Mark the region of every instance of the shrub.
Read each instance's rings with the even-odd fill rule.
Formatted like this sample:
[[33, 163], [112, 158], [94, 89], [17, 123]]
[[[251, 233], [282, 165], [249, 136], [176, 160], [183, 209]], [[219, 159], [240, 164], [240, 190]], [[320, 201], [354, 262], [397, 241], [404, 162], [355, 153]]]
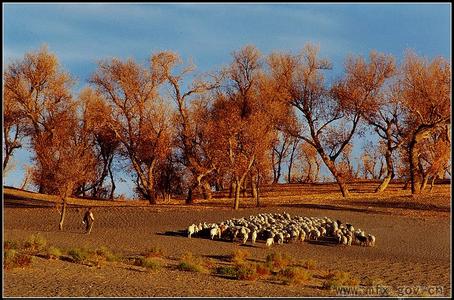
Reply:
[[257, 274], [256, 265], [243, 263], [244, 264], [239, 264], [232, 266], [223, 266], [219, 267], [216, 269], [216, 273], [222, 275], [234, 278], [240, 280], [254, 280], [258, 278], [260, 274]]
[[162, 257], [163, 255], [163, 250], [160, 248], [156, 246], [152, 246], [143, 253], [144, 256], [147, 257]]
[[283, 254], [279, 252], [275, 253], [268, 254], [266, 258], [266, 263], [271, 271], [275, 271], [278, 272], [283, 269], [285, 269], [290, 263], [291, 265], [291, 257], [285, 253]]
[[85, 249], [77, 248], [73, 248], [75, 249], [71, 249], [68, 251], [68, 255], [70, 255], [74, 260], [74, 261], [79, 263], [80, 262], [87, 260], [89, 256], [89, 252]]
[[18, 245], [16, 241], [6, 240], [4, 242], [4, 251], [6, 251], [12, 249], [17, 249], [18, 247]]
[[111, 250], [104, 246], [99, 247], [101, 248], [96, 249], [95, 253], [99, 256], [103, 258], [107, 261], [111, 262], [116, 261], [118, 260], [118, 256], [112, 253]]
[[248, 251], [239, 249], [240, 250], [235, 250], [230, 256], [230, 261], [236, 264], [241, 264], [245, 263], [245, 261], [250, 255], [250, 253]]
[[28, 237], [24, 244], [24, 247], [28, 250], [30, 250], [35, 252], [40, 251], [44, 249], [47, 243], [47, 241], [39, 234], [35, 234], [37, 235], [32, 235]]
[[331, 272], [326, 276], [327, 280], [323, 283], [323, 287], [327, 289], [331, 289], [342, 286], [355, 286], [359, 285], [360, 281], [357, 278], [353, 278], [350, 273], [346, 272], [336, 271], [332, 272]]
[[222, 275], [235, 278], [239, 278], [238, 277], [237, 267], [235, 266], [221, 266], [216, 269], [216, 273]]
[[245, 264], [247, 263], [239, 265], [236, 266], [237, 270], [237, 278], [240, 280], [248, 280], [252, 281], [257, 279], [258, 275], [256, 271], [256, 266], [253, 264]]
[[62, 255], [62, 251], [58, 248], [53, 246], [50, 246], [47, 250], [46, 257], [49, 259], [57, 259]]
[[267, 265], [263, 264], [257, 264], [256, 267], [256, 272], [259, 277], [265, 277], [271, 274], [271, 272]]
[[13, 249], [9, 249], [4, 252], [4, 267], [6, 270], [18, 267], [25, 267], [31, 264], [32, 260], [32, 257], [28, 255], [19, 252]]
[[302, 266], [307, 269], [312, 270], [316, 268], [317, 264], [317, 262], [313, 259], [309, 259], [304, 261], [303, 260]]
[[278, 278], [279, 278], [286, 284], [300, 284], [308, 281], [312, 276], [310, 272], [298, 267], [287, 267], [279, 272], [278, 274]]
[[362, 281], [361, 283], [366, 286], [373, 286], [384, 285], [384, 281], [382, 279], [375, 277], [371, 276], [373, 277], [366, 276]]
[[199, 272], [204, 273], [208, 273], [209, 271], [206, 266], [206, 263], [199, 257], [194, 256], [192, 253], [189, 252], [184, 255], [180, 261], [179, 265], [176, 267], [180, 270], [185, 271]]
[[145, 267], [149, 269], [156, 270], [160, 269], [162, 266], [162, 262], [161, 260], [157, 258], [147, 257], [139, 257], [141, 258], [137, 259], [135, 264], [140, 266]]

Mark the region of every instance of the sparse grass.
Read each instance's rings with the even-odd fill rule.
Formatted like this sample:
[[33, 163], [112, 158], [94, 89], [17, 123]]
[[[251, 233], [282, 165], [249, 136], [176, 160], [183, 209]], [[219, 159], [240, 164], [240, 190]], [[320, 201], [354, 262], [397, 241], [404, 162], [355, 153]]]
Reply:
[[257, 264], [256, 267], [256, 273], [257, 273], [259, 277], [266, 277], [270, 275], [272, 273], [266, 264]]
[[107, 261], [111, 262], [118, 261], [119, 259], [119, 257], [117, 255], [113, 254], [111, 250], [104, 246], [99, 247], [101, 248], [96, 249], [95, 253], [99, 256], [103, 258]]
[[301, 262], [301, 266], [305, 268], [305, 269], [312, 270], [316, 269], [317, 265], [317, 264], [316, 260], [312, 259], [309, 259], [305, 260]]
[[162, 268], [163, 264], [162, 260], [160, 258], [154, 257], [139, 257], [139, 258], [135, 260], [135, 264], [139, 266], [145, 267], [145, 268], [153, 270], [157, 270], [161, 268]]
[[372, 276], [371, 277], [367, 276], [361, 281], [362, 286], [363, 285], [368, 286], [373, 286], [384, 285], [384, 281], [380, 278]]
[[179, 264], [177, 267], [179, 270], [186, 271], [205, 273], [209, 273], [208, 266], [207, 268], [207, 263], [200, 257], [194, 256], [191, 252], [187, 252], [189, 253], [184, 254], [181, 259]]
[[232, 266], [221, 266], [216, 269], [216, 273], [220, 275], [222, 275], [234, 278], [240, 280], [247, 280], [251, 281], [256, 280], [259, 276], [260, 278], [260, 274], [257, 273], [257, 269], [255, 264], [247, 263], [243, 263], [239, 264], [236, 264]]
[[3, 248], [4, 246], [4, 251], [6, 251], [12, 249], [17, 249], [18, 247], [18, 243], [16, 241], [6, 240], [4, 242]]
[[298, 267], [287, 267], [279, 272], [277, 276], [278, 279], [282, 280], [284, 284], [290, 285], [293, 284], [301, 284], [306, 282], [310, 280], [312, 276], [312, 273], [302, 268]]
[[43, 237], [39, 234], [34, 234], [30, 236], [29, 236], [24, 243], [24, 247], [28, 250], [34, 252], [38, 252], [44, 250], [46, 246], [47, 242], [44, 237]]
[[250, 255], [250, 253], [248, 251], [239, 249], [237, 250], [235, 250], [229, 257], [231, 262], [232, 262], [235, 264], [241, 264], [246, 262], [247, 257], [251, 256]]
[[148, 257], [162, 257], [164, 254], [163, 250], [159, 247], [155, 246], [152, 246], [143, 253], [143, 256]]
[[9, 249], [4, 252], [4, 264], [3, 266], [5, 270], [9, 270], [14, 268], [23, 267], [21, 268], [28, 266], [32, 263], [32, 257], [23, 253], [21, 253], [16, 250], [12, 249]]
[[278, 272], [284, 269], [292, 263], [292, 259], [288, 254], [279, 252], [275, 252], [268, 255], [267, 255], [266, 259], [266, 263], [269, 269], [273, 272]]
[[351, 273], [346, 272], [338, 271], [337, 270], [333, 272], [331, 270], [325, 278], [328, 279], [324, 281], [323, 286], [326, 289], [331, 289], [336, 288], [342, 286], [358, 286], [360, 282], [360, 280], [356, 278], [352, 277]]
[[87, 249], [79, 248], [73, 248], [68, 251], [68, 255], [72, 257], [73, 258], [75, 262], [79, 263], [87, 260], [88, 259], [90, 254], [88, 250]]
[[62, 254], [62, 250], [56, 247], [52, 246], [51, 246], [47, 249], [46, 253], [46, 257], [49, 259], [59, 259]]

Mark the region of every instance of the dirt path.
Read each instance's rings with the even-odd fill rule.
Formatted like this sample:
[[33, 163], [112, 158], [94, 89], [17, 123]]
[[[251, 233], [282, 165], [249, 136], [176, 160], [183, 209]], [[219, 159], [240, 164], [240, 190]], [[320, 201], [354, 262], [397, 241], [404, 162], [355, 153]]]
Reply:
[[[278, 208], [246, 209], [241, 210], [196, 208], [181, 210], [150, 207], [95, 208], [96, 221], [91, 235], [82, 234], [82, 210], [69, 209], [64, 232], [58, 232], [57, 227], [59, 215], [54, 208], [5, 208], [4, 213], [4, 240], [25, 240], [30, 234], [39, 233], [45, 237], [49, 244], [63, 248], [87, 247], [92, 249], [104, 245], [121, 254], [136, 254], [152, 246], [159, 246], [169, 259], [176, 259], [189, 251], [195, 254], [213, 257], [230, 254], [236, 249], [247, 249], [255, 259], [264, 259], [270, 252], [278, 250], [298, 259], [316, 259], [319, 268], [347, 271], [358, 277], [373, 276], [380, 278], [387, 284], [395, 287], [407, 285], [430, 285], [443, 286], [445, 294], [450, 294], [450, 219], [428, 219], [358, 212], [297, 208]], [[230, 280], [206, 274], [189, 273], [168, 269], [152, 272], [139, 272], [113, 265], [107, 265], [98, 269], [61, 261], [38, 260], [31, 268], [8, 271], [5, 277], [4, 296], [301, 296], [324, 295], [328, 293], [315, 287], [283, 286], [265, 282], [250, 282]], [[377, 236], [376, 247], [353, 247], [331, 246], [310, 243], [278, 245], [268, 249], [262, 244], [242, 246], [235, 243], [194, 238], [190, 239], [175, 233], [193, 223], [206, 222], [220, 222], [229, 218], [247, 216], [261, 212], [283, 212], [284, 210], [293, 215], [312, 216], [326, 216], [347, 222]]]

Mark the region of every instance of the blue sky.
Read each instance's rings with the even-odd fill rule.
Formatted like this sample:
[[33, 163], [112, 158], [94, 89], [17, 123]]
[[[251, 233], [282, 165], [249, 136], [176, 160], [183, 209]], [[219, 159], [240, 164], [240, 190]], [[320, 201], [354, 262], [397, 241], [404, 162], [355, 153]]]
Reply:
[[[406, 49], [413, 49], [417, 53], [431, 58], [439, 55], [451, 59], [451, 7], [450, 3], [430, 4], [272, 4], [267, 3], [241, 4], [186, 4], [28, 4], [3, 3], [3, 64], [7, 64], [13, 59], [22, 57], [26, 52], [37, 49], [46, 43], [51, 51], [57, 55], [63, 67], [78, 79], [76, 90], [85, 85], [91, 73], [95, 70], [97, 61], [110, 57], [133, 58], [145, 64], [151, 53], [161, 50], [172, 50], [178, 52], [185, 59], [191, 58], [201, 71], [213, 70], [230, 62], [232, 52], [247, 44], [254, 44], [265, 54], [278, 50], [297, 52], [308, 42], [319, 43], [321, 54], [333, 62], [332, 77], [342, 71], [344, 58], [349, 54], [366, 55], [373, 49], [394, 55], [400, 60]], [[28, 159], [27, 153], [22, 150], [15, 157], [17, 168], [4, 180], [5, 184], [17, 186], [22, 180], [23, 173], [22, 166]], [[120, 183], [119, 192], [130, 195], [130, 182]]]

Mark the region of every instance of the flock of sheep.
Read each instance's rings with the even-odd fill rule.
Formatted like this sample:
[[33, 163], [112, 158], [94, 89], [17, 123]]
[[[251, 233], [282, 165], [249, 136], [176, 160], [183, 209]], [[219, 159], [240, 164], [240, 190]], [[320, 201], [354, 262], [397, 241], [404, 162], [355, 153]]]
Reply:
[[218, 223], [205, 223], [193, 224], [188, 227], [187, 232], [189, 238], [195, 236], [229, 240], [233, 242], [239, 238], [244, 245], [249, 240], [254, 244], [259, 240], [263, 240], [268, 247], [275, 243], [280, 244], [298, 241], [312, 240], [313, 241], [321, 240], [349, 246], [353, 245], [370, 246], [375, 246], [375, 236], [366, 233], [360, 229], [355, 229], [352, 224], [342, 222], [338, 220], [334, 221], [327, 217], [314, 217], [290, 216], [290, 214], [284, 212], [282, 213], [261, 213], [255, 216], [252, 215], [247, 218], [231, 219]]

